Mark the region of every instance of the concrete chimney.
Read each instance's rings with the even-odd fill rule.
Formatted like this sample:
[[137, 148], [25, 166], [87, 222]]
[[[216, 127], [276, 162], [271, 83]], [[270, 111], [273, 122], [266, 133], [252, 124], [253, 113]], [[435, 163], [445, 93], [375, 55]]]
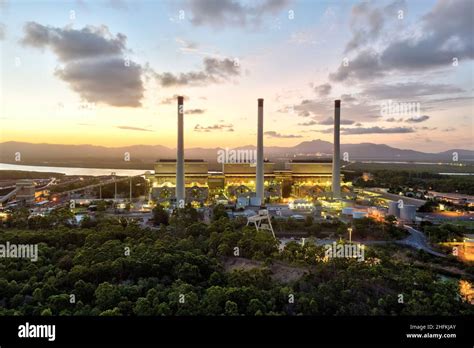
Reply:
[[335, 100], [334, 130], [333, 154], [332, 173], [332, 186], [333, 198], [337, 199], [341, 199], [340, 178], [340, 100]]
[[256, 196], [257, 200], [260, 200], [260, 204], [265, 204], [264, 189], [264, 163], [263, 132], [263, 107], [264, 99], [258, 99], [258, 119], [257, 142], [257, 152], [256, 175]]
[[182, 201], [184, 204], [185, 194], [185, 186], [184, 161], [184, 146], [183, 125], [184, 121], [183, 119], [184, 111], [183, 100], [184, 100], [183, 96], [178, 96], [178, 126], [177, 149], [176, 176], [176, 203], [178, 207], [180, 206]]

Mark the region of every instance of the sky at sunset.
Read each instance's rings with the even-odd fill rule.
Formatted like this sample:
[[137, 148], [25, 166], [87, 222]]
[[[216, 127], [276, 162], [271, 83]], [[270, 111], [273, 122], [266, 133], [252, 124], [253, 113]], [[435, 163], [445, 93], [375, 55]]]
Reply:
[[256, 143], [257, 98], [265, 98], [265, 146], [290, 146], [313, 139], [332, 141], [332, 123], [334, 99], [342, 99], [341, 142], [346, 143], [374, 142], [406, 149], [434, 152], [457, 148], [473, 149], [474, 77], [473, 0], [368, 1], [271, 0], [253, 1], [220, 0], [184, 1], [0, 1], [0, 88], [0, 142], [19, 141], [42, 143], [123, 146], [135, 144], [157, 144], [176, 147], [176, 95], [185, 95], [185, 147], [232, 147]]

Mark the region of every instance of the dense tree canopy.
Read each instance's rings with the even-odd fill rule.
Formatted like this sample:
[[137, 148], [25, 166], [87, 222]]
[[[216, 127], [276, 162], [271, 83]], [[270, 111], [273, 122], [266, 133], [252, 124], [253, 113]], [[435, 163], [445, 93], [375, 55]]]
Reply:
[[[10, 243], [39, 244], [39, 257], [37, 262], [23, 259], [0, 259], [0, 315], [95, 315], [99, 316], [134, 315], [361, 315], [435, 314], [449, 315], [474, 313], [473, 307], [460, 299], [456, 281], [442, 281], [432, 270], [414, 267], [392, 259], [390, 252], [381, 248], [370, 248], [366, 253], [366, 262], [358, 262], [354, 259], [335, 259], [323, 261], [324, 248], [308, 243], [303, 246], [291, 242], [283, 252], [279, 252], [278, 244], [268, 232], [257, 232], [223, 216], [208, 225], [201, 223], [189, 206], [176, 213], [172, 218], [180, 217], [180, 221], [158, 229], [143, 229], [134, 224], [123, 225], [116, 220], [98, 216], [97, 220], [85, 227], [68, 226], [59, 212], [54, 227], [48, 229], [21, 227], [0, 229], [0, 244]], [[275, 267], [283, 265], [290, 274], [304, 269], [304, 275], [286, 281], [276, 275]], [[228, 268], [228, 260], [243, 260], [245, 267]], [[404, 304], [397, 302], [401, 293], [404, 297]]]

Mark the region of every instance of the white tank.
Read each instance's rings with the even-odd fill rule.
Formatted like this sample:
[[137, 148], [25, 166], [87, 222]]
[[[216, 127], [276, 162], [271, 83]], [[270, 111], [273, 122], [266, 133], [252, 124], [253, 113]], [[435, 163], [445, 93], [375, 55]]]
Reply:
[[260, 206], [261, 204], [261, 199], [258, 197], [251, 197], [250, 200], [250, 205], [253, 206]]
[[368, 217], [368, 213], [364, 211], [353, 211], [352, 215], [353, 219], [360, 219], [366, 217]]
[[353, 213], [353, 208], [351, 207], [346, 207], [342, 209], [342, 214], [345, 215], [352, 215]]
[[413, 205], [404, 205], [400, 210], [400, 218], [405, 221], [411, 221], [411, 222], [415, 221], [416, 217], [416, 213], [417, 207]]
[[388, 215], [392, 215], [398, 218], [400, 217], [400, 210], [398, 204], [400, 204], [396, 201], [391, 201], [390, 203], [389, 201]]

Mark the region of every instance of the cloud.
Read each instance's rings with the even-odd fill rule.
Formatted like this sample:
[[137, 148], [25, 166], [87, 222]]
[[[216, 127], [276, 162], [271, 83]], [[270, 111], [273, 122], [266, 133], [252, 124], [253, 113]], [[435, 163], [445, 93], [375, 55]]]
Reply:
[[108, 0], [106, 4], [107, 7], [117, 10], [129, 10], [129, 6], [126, 1], [122, 0]]
[[325, 134], [327, 134], [333, 133], [333, 128], [325, 128], [327, 129], [315, 130], [312, 131]]
[[198, 46], [196, 43], [179, 38], [176, 38], [175, 40], [178, 45], [180, 46], [179, 50], [186, 53], [195, 52], [197, 51]]
[[[109, 58], [97, 60], [84, 60], [71, 62], [65, 65], [63, 69], [57, 69], [54, 74], [64, 81], [68, 82], [71, 88], [89, 102], [96, 103], [103, 103], [114, 106], [125, 107], [138, 107], [142, 105], [140, 101], [143, 96], [143, 87], [141, 77], [142, 70], [140, 66], [130, 61], [130, 67], [124, 67], [124, 61], [120, 58]], [[117, 87], [116, 83], [123, 84]]]
[[392, 99], [411, 98], [419, 96], [426, 96], [457, 93], [464, 92], [464, 90], [455, 86], [444, 84], [432, 84], [421, 82], [411, 82], [407, 83], [398, 83], [390, 85], [384, 83], [376, 84], [371, 84], [362, 91], [362, 94], [368, 95], [374, 98], [381, 99]]
[[316, 93], [318, 93], [319, 96], [327, 96], [330, 94], [332, 87], [329, 83], [326, 83], [315, 87], [314, 89]]
[[209, 126], [202, 126], [198, 124], [196, 124], [196, 126], [194, 128], [195, 131], [200, 132], [222, 131], [234, 132], [233, 125], [231, 124], [216, 124]]
[[[405, 33], [399, 38], [386, 40], [390, 33], [378, 34], [382, 40], [376, 42], [372, 41], [373, 47], [382, 47], [377, 49], [364, 48], [358, 51], [354, 58], [350, 58], [347, 67], [342, 62], [335, 73], [330, 74], [330, 79], [334, 81], [344, 81], [349, 79], [360, 80], [369, 80], [395, 72], [404, 73], [410, 73], [430, 70], [455, 68], [452, 64], [454, 57], [459, 61], [466, 59], [470, 60], [474, 59], [474, 40], [472, 40], [472, 14], [474, 10], [474, 3], [470, 0], [448, 0], [444, 1], [438, 1], [431, 11], [421, 17], [419, 26], [410, 33]], [[352, 46], [350, 41], [348, 47], [350, 51]]]
[[301, 135], [285, 134], [281, 134], [274, 131], [267, 131], [263, 133], [268, 137], [275, 138], [285, 139], [296, 138], [302, 138], [302, 136]]
[[[357, 102], [352, 102], [356, 99], [351, 97], [348, 102], [343, 98], [341, 102], [342, 112], [341, 110], [342, 115], [341, 119], [344, 122], [365, 121], [374, 121], [380, 118], [380, 106], [376, 105], [373, 105], [362, 100]], [[300, 104], [295, 105], [291, 108], [300, 116], [305, 117], [310, 117], [316, 121], [321, 122], [328, 122], [328, 115], [334, 115], [334, 101], [329, 99], [316, 99], [312, 100], [304, 100], [300, 102]], [[345, 119], [345, 115], [350, 115], [351, 120]]]
[[5, 24], [1, 23], [0, 24], [0, 41], [4, 40], [6, 36], [6, 28]]
[[185, 110], [185, 114], [201, 114], [205, 113], [206, 110], [204, 109], [188, 109], [190, 110]]
[[316, 125], [319, 123], [315, 121], [307, 121], [309, 122], [298, 123], [299, 126], [309, 126]]
[[341, 82], [350, 78], [360, 80], [371, 79], [378, 77], [383, 76], [384, 72], [381, 66], [379, 54], [371, 49], [368, 49], [361, 52], [354, 58], [350, 60], [346, 64], [342, 62], [336, 72], [329, 75], [330, 80]]
[[289, 43], [301, 45], [304, 44], [316, 44], [317, 42], [314, 37], [315, 33], [312, 31], [300, 31], [292, 33], [289, 39]]
[[42, 25], [35, 22], [28, 22], [24, 27], [24, 36], [21, 41], [22, 45], [43, 49], [49, 48], [64, 65], [55, 71], [55, 75], [69, 84], [72, 89], [88, 102], [105, 104], [122, 107], [139, 107], [144, 93], [144, 87], [141, 78], [143, 71], [142, 67], [138, 64], [126, 59], [126, 36], [119, 33], [115, 36], [111, 34], [106, 26], [96, 27], [89, 26], [79, 30], [68, 28], [58, 28]]
[[138, 127], [126, 126], [117, 126], [115, 127], [123, 130], [127, 130], [140, 131], [152, 132], [152, 130], [147, 129]]
[[103, 56], [120, 55], [125, 51], [126, 36], [119, 33], [114, 38], [106, 26], [96, 27], [89, 26], [79, 30], [67, 28], [56, 28], [42, 25], [35, 22], [27, 22], [24, 27], [25, 37], [20, 41], [25, 45], [38, 48], [50, 48], [58, 57], [58, 59], [64, 62], [86, 58], [95, 58]]
[[[174, 96], [166, 97], [166, 98], [161, 100], [160, 104], [177, 104], [177, 99], [178, 95], [176, 94], [172, 95]], [[184, 101], [187, 101], [191, 99], [187, 96], [183, 96]]]
[[413, 128], [407, 127], [381, 128], [383, 127], [374, 126], [376, 127], [363, 128], [365, 127], [351, 128], [343, 128], [341, 129], [341, 133], [345, 135], [371, 134], [389, 134], [408, 133], [412, 133], [416, 131]]
[[303, 117], [307, 117], [310, 116], [310, 112], [307, 110], [300, 110], [299, 112], [298, 110], [298, 115]]
[[405, 10], [405, 1], [401, 0], [397, 0], [382, 8], [374, 7], [369, 2], [362, 2], [353, 6], [351, 14], [351, 20], [350, 24], [352, 33], [352, 39], [346, 44], [345, 53], [358, 49], [364, 46], [375, 39], [379, 38], [387, 21], [396, 19], [399, 10]]
[[474, 42], [472, 39], [472, 13], [474, 13], [474, 3], [470, 0], [448, 0], [446, 1], [438, 1], [432, 10], [426, 15], [422, 17], [422, 32], [421, 37], [417, 37], [402, 39], [391, 43], [381, 54], [381, 58], [385, 65], [392, 67], [392, 69], [425, 69], [449, 66], [454, 56], [461, 60], [465, 58], [470, 59], [474, 59]]
[[456, 130], [457, 129], [453, 127], [449, 127], [442, 130], [444, 132], [451, 132]]
[[412, 117], [405, 120], [406, 122], [411, 123], [420, 123], [426, 121], [430, 118], [430, 116], [424, 115], [422, 116], [416, 117]]
[[203, 62], [204, 66], [202, 71], [191, 72], [176, 74], [178, 75], [168, 72], [155, 74], [157, 80], [162, 87], [185, 86], [185, 85], [196, 86], [202, 86], [214, 83], [221, 83], [230, 79], [231, 77], [240, 75], [240, 64], [234, 64], [233, 60], [227, 58], [221, 59], [206, 57]]
[[185, 2], [184, 10], [187, 12], [188, 8], [191, 13], [191, 23], [196, 26], [207, 25], [221, 29], [227, 26], [233, 26], [244, 27], [249, 25], [258, 26], [264, 16], [270, 14], [274, 15], [286, 7], [289, 2], [288, 0], [265, 0], [255, 3], [251, 2], [247, 4], [243, 4], [235, 0], [189, 0]]
[[[329, 117], [323, 120], [318, 123], [320, 125], [333, 125], [334, 123], [334, 119], [331, 117]], [[341, 119], [340, 122], [341, 125], [351, 125], [355, 123], [355, 121], [347, 119]]]
[[357, 99], [351, 95], [347, 94], [342, 94], [340, 99], [341, 99], [343, 103], [353, 103], [357, 101]]
[[[346, 128], [341, 128], [341, 134], [346, 135], [352, 135], [373, 134], [396, 134], [413, 133], [416, 131], [410, 127], [402, 127], [386, 128], [375, 126], [373, 127], [368, 127]], [[329, 128], [321, 130], [314, 130], [317, 132], [328, 134], [333, 132], [333, 128]]]
[[384, 121], [389, 122], [403, 122], [403, 118], [395, 119], [397, 118], [391, 117], [389, 118]]

